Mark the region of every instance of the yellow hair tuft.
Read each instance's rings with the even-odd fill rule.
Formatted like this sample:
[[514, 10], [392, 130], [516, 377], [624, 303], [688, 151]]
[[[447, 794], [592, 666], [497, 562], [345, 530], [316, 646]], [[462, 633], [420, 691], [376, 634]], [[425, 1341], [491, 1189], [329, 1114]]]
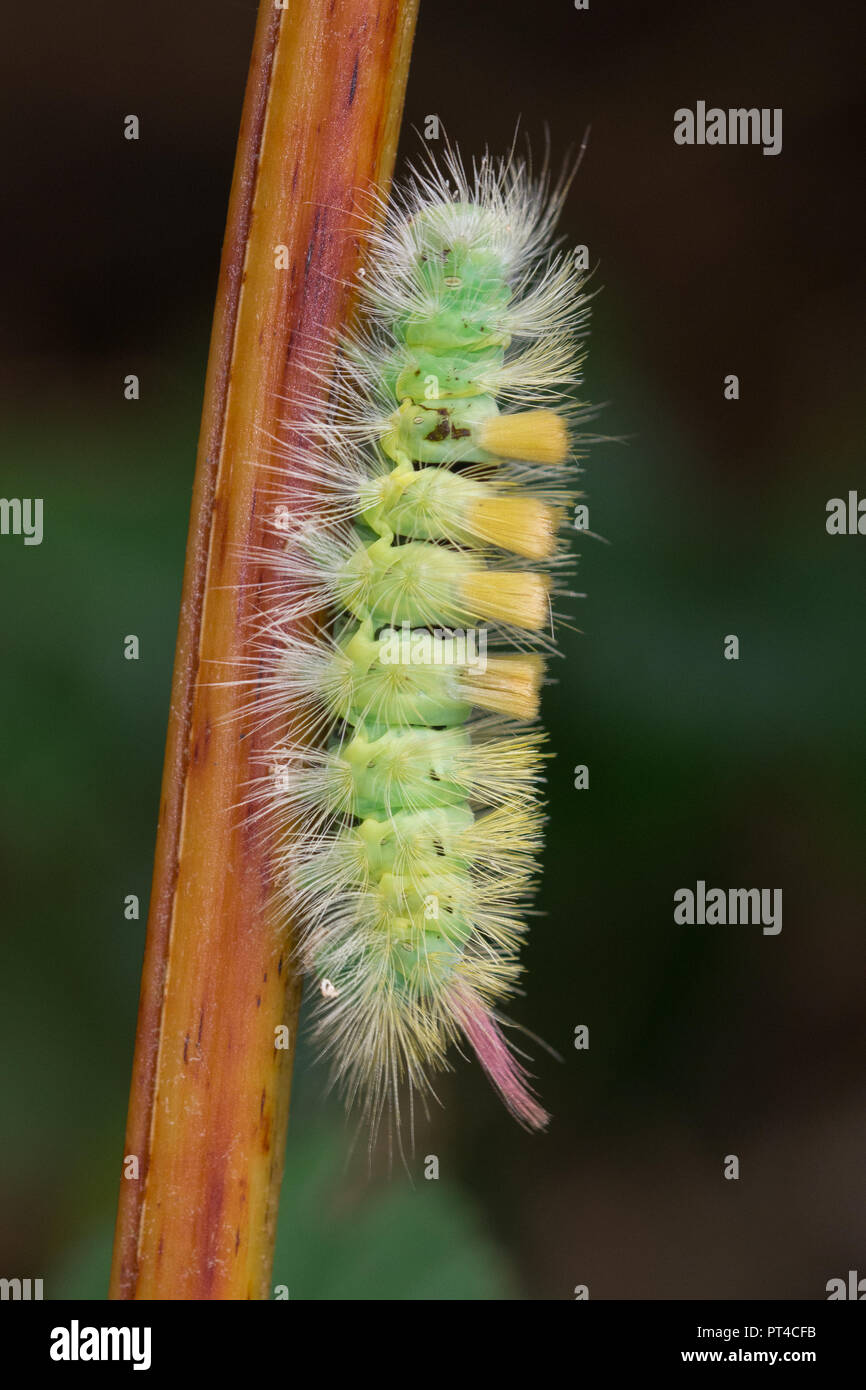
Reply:
[[483, 423], [479, 432], [479, 441], [482, 448], [500, 457], [554, 465], [564, 463], [568, 453], [568, 433], [563, 417], [553, 410], [544, 408], [494, 416]]
[[473, 502], [467, 510], [467, 525], [480, 539], [528, 558], [541, 559], [551, 555], [556, 545], [556, 536], [562, 515], [561, 510], [534, 498], [522, 497], [484, 497]]
[[469, 668], [461, 675], [460, 686], [467, 700], [480, 708], [527, 720], [534, 719], [538, 716], [540, 687], [544, 671], [544, 660], [538, 655], [509, 654], [498, 656], [488, 655], [485, 671]]
[[491, 569], [470, 571], [463, 576], [460, 585], [462, 599], [469, 612], [480, 617], [501, 621], [526, 630], [538, 630], [546, 626], [549, 618], [549, 599], [550, 581], [549, 576], [527, 571], [508, 571]]

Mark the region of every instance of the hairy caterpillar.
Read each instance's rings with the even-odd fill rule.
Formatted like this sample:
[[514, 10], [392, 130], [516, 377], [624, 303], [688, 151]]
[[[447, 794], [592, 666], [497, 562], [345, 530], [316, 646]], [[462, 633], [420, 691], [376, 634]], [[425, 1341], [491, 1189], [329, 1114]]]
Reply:
[[[580, 376], [579, 343], [588, 315], [581, 274], [570, 255], [552, 245], [553, 230], [570, 179], [552, 185], [520, 159], [482, 159], [470, 169], [451, 151], [414, 169], [377, 219], [362, 283], [362, 326], [346, 336], [326, 418], [303, 424], [299, 444], [280, 448], [273, 502], [280, 547], [266, 553], [275, 605], [260, 633], [255, 712], [290, 716], [292, 738], [280, 740], [262, 773], [268, 823], [275, 835], [279, 910], [300, 923], [302, 967], [320, 983], [315, 1030], [350, 1101], [361, 1096], [374, 1123], [403, 1088], [429, 1094], [432, 1075], [446, 1067], [449, 1045], [467, 1041], [515, 1118], [532, 1130], [549, 1120], [502, 1031], [498, 1003], [514, 993], [542, 832], [543, 735], [536, 726], [545, 652], [553, 649], [551, 603], [569, 563], [557, 535], [571, 500], [569, 427], [581, 411], [568, 393]], [[311, 511], [297, 517], [298, 497]]]

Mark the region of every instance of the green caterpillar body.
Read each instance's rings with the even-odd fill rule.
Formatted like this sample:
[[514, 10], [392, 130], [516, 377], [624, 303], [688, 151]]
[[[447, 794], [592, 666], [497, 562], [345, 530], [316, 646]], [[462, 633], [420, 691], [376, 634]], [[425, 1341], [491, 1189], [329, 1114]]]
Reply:
[[[368, 265], [365, 295], [369, 332], [346, 343], [347, 373], [336, 423], [322, 432], [316, 468], [335, 500], [331, 525], [291, 537], [280, 566], [294, 586], [283, 615], [293, 621], [329, 605], [330, 627], [320, 638], [291, 637], [273, 653], [274, 700], [303, 713], [320, 747], [283, 744], [277, 759], [285, 773], [272, 797], [281, 893], [286, 908], [303, 921], [303, 964], [321, 983], [317, 1028], [351, 1100], [361, 1091], [374, 1120], [404, 1085], [427, 1091], [452, 1042], [466, 1037], [515, 1117], [532, 1129], [548, 1121], [502, 1033], [494, 1006], [514, 991], [521, 970], [518, 955], [541, 842], [543, 735], [534, 728], [544, 661], [534, 647], [548, 645], [558, 526], [572, 493], [563, 478], [570, 452], [561, 389], [577, 376], [576, 335], [585, 313], [579, 276], [568, 259], [547, 249], [562, 191], [532, 183], [522, 165], [485, 162], [470, 177], [452, 156], [442, 172], [428, 167], [393, 204]], [[299, 473], [310, 467], [311, 444], [287, 464]], [[488, 634], [520, 648], [487, 650]], [[530, 408], [502, 411], [504, 399]]]

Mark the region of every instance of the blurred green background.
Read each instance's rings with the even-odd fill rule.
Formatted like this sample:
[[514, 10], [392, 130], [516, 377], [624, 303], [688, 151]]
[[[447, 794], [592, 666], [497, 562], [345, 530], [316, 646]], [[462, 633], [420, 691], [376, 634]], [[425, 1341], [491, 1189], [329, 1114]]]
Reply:
[[[866, 539], [825, 534], [826, 501], [866, 482], [862, 461], [862, 223], [854, 216], [860, 64], [853, 5], [641, 3], [462, 4], [423, 0], [406, 111], [405, 152], [431, 112], [467, 152], [508, 147], [517, 117], [540, 148], [547, 123], [557, 159], [593, 128], [563, 230], [589, 247], [598, 287], [585, 395], [606, 405], [597, 428], [621, 440], [592, 448], [585, 481], [592, 525], [610, 544], [582, 538], [577, 617], [544, 707], [556, 756], [544, 887], [528, 953], [528, 991], [514, 1015], [563, 1054], [561, 1063], [534, 1047], [539, 1090], [556, 1117], [548, 1136], [526, 1137], [500, 1108], [475, 1067], [462, 1062], [440, 1088], [444, 1107], [420, 1124], [412, 1176], [367, 1163], [306, 1044], [299, 1050], [275, 1280], [299, 1298], [570, 1298], [579, 1283], [595, 1298], [823, 1298], [825, 1283], [866, 1259], [864, 1185], [864, 559]], [[46, 1297], [104, 1297], [120, 1162], [191, 481], [221, 237], [255, 11], [251, 0], [142, 7], [85, 3], [53, 16], [10, 14], [2, 85], [9, 132], [3, 328], [2, 495], [45, 498], [44, 544], [1, 537], [4, 757], [0, 1275], [44, 1277]], [[679, 148], [672, 142], [673, 110], [697, 102], [784, 108], [783, 154], [769, 159], [753, 148]], [[754, 927], [685, 928], [673, 924], [673, 892], [704, 878], [709, 885], [783, 887], [784, 928], [775, 938]], [[140, 142], [122, 140], [123, 115], [141, 116]], [[122, 400], [126, 373], [141, 375], [141, 401]], [[124, 920], [126, 894], [142, 897], [142, 921]], [[125, 634], [140, 636], [141, 660], [123, 660]], [[727, 633], [740, 636], [740, 662], [721, 657]], [[738, 374], [742, 399], [724, 401], [723, 377]], [[439, 1155], [440, 1181], [423, 1180], [425, 1154]], [[740, 1181], [722, 1179], [728, 1153], [740, 1155]], [[574, 765], [589, 765], [589, 790], [573, 790]], [[576, 1025], [589, 1025], [590, 1050], [573, 1049]]]

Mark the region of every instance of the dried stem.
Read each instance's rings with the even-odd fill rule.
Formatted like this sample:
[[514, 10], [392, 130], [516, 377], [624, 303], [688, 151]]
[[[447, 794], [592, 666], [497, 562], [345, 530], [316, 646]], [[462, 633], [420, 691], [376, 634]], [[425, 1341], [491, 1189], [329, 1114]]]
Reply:
[[[213, 681], [213, 672], [232, 673], [249, 657], [250, 616], [259, 609], [263, 569], [249, 555], [269, 542], [265, 498], [273, 485], [271, 444], [299, 391], [309, 394], [312, 380], [307, 369], [352, 310], [351, 282], [363, 250], [362, 226], [353, 216], [359, 190], [387, 186], [393, 165], [418, 0], [292, 0], [286, 10], [262, 0], [242, 120], [219, 283], [192, 505], [125, 1150], [139, 1166], [126, 1162], [121, 1187], [110, 1297], [130, 1299], [239, 1299], [268, 1297], [300, 990], [287, 939], [270, 916], [271, 871], [263, 839], [237, 808], [251, 779], [261, 773], [261, 736], [226, 717], [244, 696]], [[288, 1026], [289, 1048], [274, 1047], [280, 1025]], [[287, 247], [286, 268], [276, 268], [278, 246]]]

